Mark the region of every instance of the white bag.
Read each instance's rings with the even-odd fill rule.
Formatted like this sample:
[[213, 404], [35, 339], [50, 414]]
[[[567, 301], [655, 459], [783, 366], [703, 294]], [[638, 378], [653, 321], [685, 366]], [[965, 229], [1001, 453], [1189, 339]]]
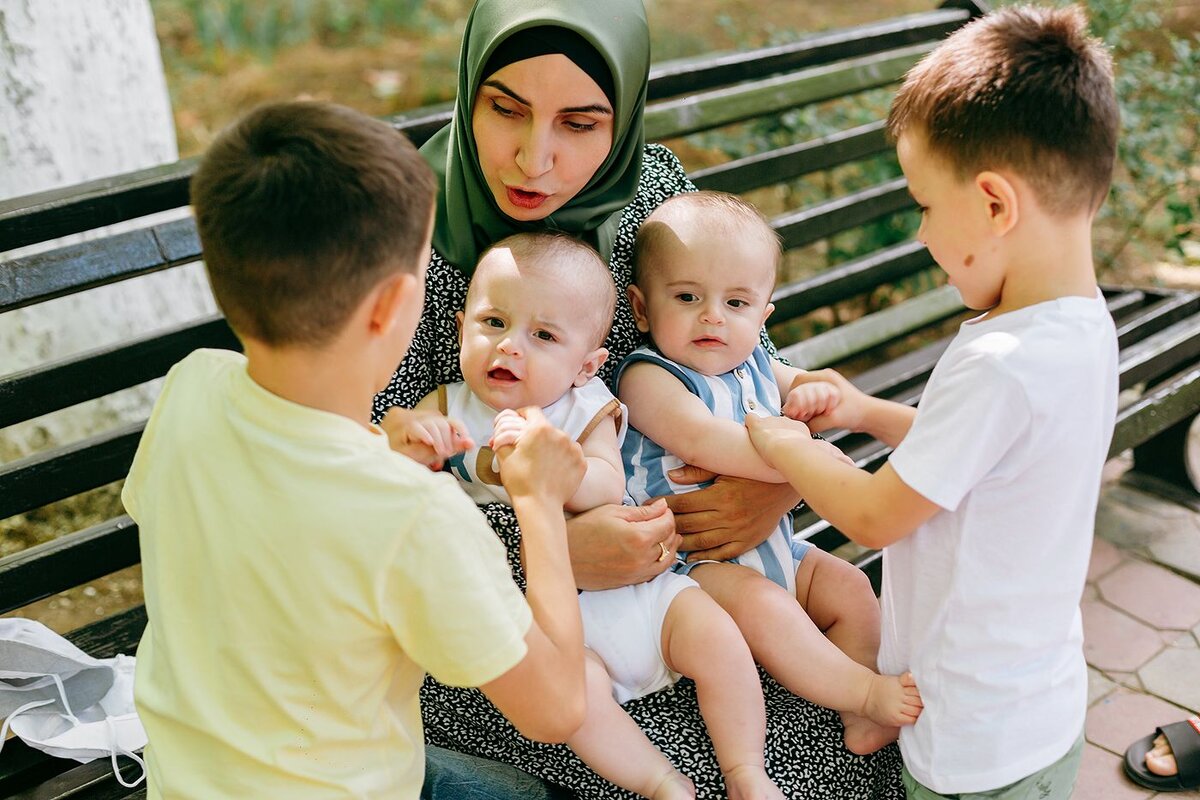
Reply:
[[[6, 716], [0, 730], [0, 750], [9, 729], [31, 747], [52, 755], [86, 763], [102, 757], [110, 757], [115, 777], [125, 787], [137, 786], [145, 778], [145, 762], [134, 752], [143, 749], [148, 740], [134, 708], [133, 690], [135, 659], [121, 654], [111, 659], [94, 659], [39, 623], [21, 619], [0, 619], [0, 712]], [[127, 755], [142, 767], [142, 776], [130, 784], [121, 776], [116, 759], [117, 754]]]

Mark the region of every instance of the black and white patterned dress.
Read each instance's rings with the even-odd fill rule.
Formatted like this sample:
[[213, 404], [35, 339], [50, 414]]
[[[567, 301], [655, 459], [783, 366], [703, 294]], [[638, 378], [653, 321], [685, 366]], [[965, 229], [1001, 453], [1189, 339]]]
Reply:
[[[767, 770], [788, 797], [815, 800], [902, 799], [899, 750], [893, 745], [869, 757], [856, 757], [844, 749], [838, 714], [795, 697], [763, 672], [767, 722]], [[426, 739], [430, 744], [504, 762], [575, 791], [580, 798], [634, 798], [593, 773], [566, 746], [535, 743], [523, 738], [478, 690], [448, 687], [427, 677], [420, 696]], [[463, 308], [469, 279], [434, 252], [429, 265], [425, 306], [409, 352], [387, 388], [376, 397], [374, 410], [377, 418], [394, 406], [411, 407], [438, 385], [461, 380], [455, 312]], [[726, 796], [712, 746], [699, 713], [694, 685], [685, 678], [677, 685], [626, 704], [628, 713], [677, 767], [695, 781], [699, 799]], [[639, 224], [667, 197], [694, 189], [675, 156], [663, 145], [647, 144], [637, 196], [623, 214], [610, 265], [617, 287], [630, 284], [633, 241]], [[600, 375], [607, 381], [613, 368], [641, 342], [625, 293], [620, 290], [613, 328], [606, 345], [611, 353]], [[519, 530], [512, 509], [496, 502], [482, 507], [489, 523], [505, 545], [517, 585], [525, 587], [519, 559]]]

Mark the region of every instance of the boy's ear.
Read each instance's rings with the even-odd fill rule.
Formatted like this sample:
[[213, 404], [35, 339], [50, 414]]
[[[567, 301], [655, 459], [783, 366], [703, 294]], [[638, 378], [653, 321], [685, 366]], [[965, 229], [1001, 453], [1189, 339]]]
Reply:
[[606, 348], [601, 347], [593, 351], [587, 355], [579, 372], [572, 383], [574, 387], [581, 387], [587, 383], [596, 373], [605, 362], [609, 354]]
[[636, 326], [641, 333], [649, 333], [649, 326], [645, 300], [644, 296], [639, 287], [631, 284], [627, 289], [627, 293], [630, 303]]
[[1019, 221], [1018, 191], [1010, 180], [997, 172], [985, 171], [976, 175], [974, 184], [981, 195], [981, 200], [985, 203], [988, 223], [993, 235], [1002, 236], [1008, 233]]
[[369, 297], [370, 306], [368, 316], [368, 323], [371, 334], [377, 336], [387, 336], [391, 334], [401, 315], [408, 304], [415, 301], [418, 276], [408, 272], [401, 272], [384, 279]]

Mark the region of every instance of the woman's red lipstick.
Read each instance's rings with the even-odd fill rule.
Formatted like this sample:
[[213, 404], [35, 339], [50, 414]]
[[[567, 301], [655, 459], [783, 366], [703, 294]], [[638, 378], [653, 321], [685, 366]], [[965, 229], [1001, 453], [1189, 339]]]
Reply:
[[523, 190], [512, 187], [506, 187], [507, 197], [511, 204], [518, 207], [528, 209], [534, 209], [541, 205], [548, 196], [542, 193]]

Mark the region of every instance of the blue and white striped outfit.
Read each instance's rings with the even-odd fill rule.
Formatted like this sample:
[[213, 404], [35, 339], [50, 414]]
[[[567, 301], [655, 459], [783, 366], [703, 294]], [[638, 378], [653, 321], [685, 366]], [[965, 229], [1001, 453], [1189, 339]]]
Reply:
[[[781, 412], [780, 394], [772, 370], [770, 357], [760, 344], [748, 359], [735, 369], [717, 376], [706, 375], [668, 359], [656, 350], [643, 346], [631, 353], [619, 366], [615, 379], [617, 387], [626, 368], [636, 362], [650, 362], [671, 373], [693, 394], [700, 398], [716, 417], [742, 423], [748, 414], [777, 417]], [[630, 425], [622, 447], [628, 492], [637, 504], [641, 504], [654, 497], [690, 492], [712, 484], [676, 484], [667, 477], [667, 471], [683, 465], [682, 461]], [[804, 542], [793, 544], [791, 514], [786, 514], [773, 534], [756, 548], [730, 560], [753, 569], [794, 594], [796, 567], [810, 545]], [[675, 569], [685, 573], [693, 566], [681, 563]]]

